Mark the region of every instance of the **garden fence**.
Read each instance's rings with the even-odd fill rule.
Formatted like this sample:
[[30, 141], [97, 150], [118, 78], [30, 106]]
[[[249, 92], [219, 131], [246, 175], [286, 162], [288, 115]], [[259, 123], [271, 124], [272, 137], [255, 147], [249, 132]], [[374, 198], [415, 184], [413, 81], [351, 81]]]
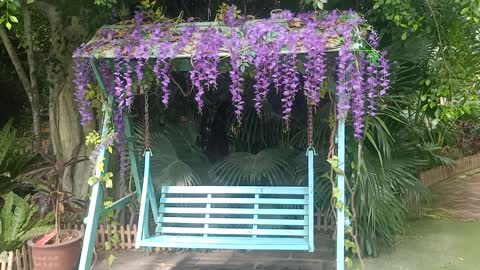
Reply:
[[465, 172], [471, 170], [475, 169], [480, 168], [480, 154], [477, 154], [469, 156], [456, 160], [454, 166], [440, 166], [424, 171], [420, 173], [420, 178], [426, 186], [430, 186], [434, 184], [445, 180], [451, 177]]

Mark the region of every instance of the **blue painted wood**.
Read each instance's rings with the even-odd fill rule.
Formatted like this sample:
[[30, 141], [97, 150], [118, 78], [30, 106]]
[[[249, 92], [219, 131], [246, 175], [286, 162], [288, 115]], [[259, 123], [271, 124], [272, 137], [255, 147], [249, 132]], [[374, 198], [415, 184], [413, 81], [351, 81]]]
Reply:
[[[249, 204], [261, 204], [284, 205], [305, 205], [309, 204], [309, 199], [293, 199], [261, 198], [209, 198], [187, 197], [170, 197], [166, 198], [162, 198], [159, 203], [169, 204], [173, 204], [184, 203], [188, 202], [188, 204]], [[258, 194], [254, 195], [258, 197]]]
[[173, 214], [232, 214], [248, 214], [252, 215], [256, 214], [261, 215], [308, 215], [308, 209], [261, 209], [235, 208], [210, 208], [196, 207], [198, 208], [190, 207], [161, 207], [158, 211], [162, 213]]
[[[254, 231], [255, 230], [258, 229], [258, 214], [255, 214], [253, 217], [254, 220], [253, 221], [255, 222], [253, 226]], [[258, 200], [259, 201], [260, 201], [259, 196], [259, 194], [255, 194], [255, 199], [256, 203], [254, 205], [254, 210], [258, 210], [259, 208]], [[257, 236], [257, 234], [252, 235], [253, 238], [256, 238]]]
[[102, 216], [109, 211], [115, 210], [123, 206], [124, 206], [132, 201], [136, 195], [136, 193], [132, 193], [128, 195], [127, 195], [120, 199], [112, 203], [112, 205], [106, 208], [102, 209], [102, 210], [100, 213], [101, 217]]
[[[158, 215], [157, 208], [158, 210], [157, 198], [155, 194], [155, 189], [153, 185], [153, 181], [151, 179], [151, 173], [149, 169], [149, 173], [148, 190], [148, 194], [150, 203], [150, 207], [154, 220], [157, 220], [158, 216]], [[152, 155], [153, 154], [149, 151], [148, 151], [151, 157]]]
[[314, 232], [314, 189], [314, 159], [315, 151], [312, 147], [307, 151], [308, 165], [308, 192], [309, 190], [308, 199], [308, 212], [309, 210], [308, 216], [309, 226], [308, 224], [309, 236], [309, 252], [313, 252], [315, 248], [314, 245], [314, 236], [313, 238]]
[[222, 249], [247, 250], [290, 250], [305, 251], [309, 250], [308, 240], [304, 238], [268, 238], [234, 237], [186, 237], [164, 236], [157, 236], [142, 241], [139, 244], [144, 247], [160, 247], [177, 248]]
[[140, 178], [140, 172], [138, 166], [140, 164], [140, 160], [136, 151], [135, 150], [135, 137], [133, 129], [133, 126], [131, 122], [130, 117], [125, 116], [125, 137], [126, 137], [129, 156], [133, 178], [134, 180], [135, 190], [137, 197], [137, 199], [140, 203], [141, 197], [141, 192], [142, 188]]
[[254, 215], [254, 219], [240, 218], [202, 218], [180, 217], [166, 217], [162, 216], [158, 218], [157, 223], [166, 223], [189, 224], [212, 224], [235, 225], [278, 225], [301, 226], [309, 226], [308, 220], [300, 219], [258, 219], [258, 215]]
[[[314, 191], [313, 162], [314, 150], [310, 149], [307, 153], [309, 170], [309, 183], [307, 187], [299, 187], [219, 186], [164, 186], [161, 190], [161, 197], [159, 201], [156, 236], [143, 235], [136, 246], [157, 247], [228, 249], [306, 250], [313, 251], [314, 228], [313, 219]], [[148, 193], [153, 189], [150, 177], [145, 177], [144, 182], [139, 220], [145, 220], [146, 214], [147, 202], [151, 200]], [[146, 158], [146, 166], [150, 164], [150, 157]], [[147, 231], [146, 227], [141, 231]]]
[[308, 187], [289, 186], [275, 187], [244, 186], [166, 186], [162, 188], [162, 193], [177, 194], [261, 194], [282, 194], [299, 195], [303, 195], [308, 194]]
[[[337, 208], [336, 240], [336, 260], [337, 270], [345, 270], [345, 212], [343, 207], [341, 208]], [[339, 169], [344, 172], [345, 170], [345, 119], [338, 120], [337, 139], [338, 157], [339, 165]], [[343, 204], [344, 204], [345, 200], [345, 180], [343, 174], [336, 174], [337, 182], [337, 187], [341, 195], [337, 200]]]
[[140, 210], [138, 222], [138, 227], [136, 239], [135, 244], [135, 248], [139, 248], [141, 246], [140, 243], [143, 239], [147, 239], [149, 237], [148, 232], [148, 224], [149, 220], [148, 216], [149, 206], [149, 199], [148, 192], [150, 177], [150, 164], [151, 152], [146, 150], [145, 155], [144, 177], [143, 180], [142, 193], [140, 205]]
[[159, 227], [156, 232], [160, 234], [197, 234], [220, 235], [259, 235], [282, 236], [307, 236], [309, 231], [303, 229], [299, 230], [273, 229], [249, 229], [227, 228], [206, 228], [178, 227]]
[[[210, 228], [209, 227], [208, 219], [210, 219], [210, 214], [206, 213], [208, 214], [205, 214], [205, 219], [207, 219], [207, 221], [204, 225], [204, 228], [206, 229]], [[207, 209], [211, 208], [211, 204], [209, 202], [205, 204]], [[212, 198], [212, 195], [210, 194], [208, 194], [206, 199], [209, 200], [213, 199]], [[205, 230], [204, 236], [203, 234], [203, 237], [208, 237], [208, 235]], [[189, 199], [188, 201], [190, 201]]]
[[206, 238], [199, 236], [180, 236], [169, 235], [165, 236], [153, 236], [150, 238], [145, 240], [145, 242], [151, 242], [156, 241], [165, 242], [169, 241], [179, 243], [190, 243], [197, 242], [203, 244], [235, 244], [242, 245], [240, 244], [250, 243], [254, 245], [259, 244], [285, 245], [290, 243], [296, 245], [294, 244], [303, 245], [308, 245], [308, 241], [302, 237], [272, 237], [260, 236], [255, 239], [249, 237], [241, 236], [214, 236]]
[[[93, 185], [91, 193], [90, 203], [87, 217], [84, 219], [86, 224], [79, 265], [79, 270], [89, 270], [91, 266], [94, 247], [100, 213], [103, 206], [104, 193], [102, 184], [100, 182]], [[103, 125], [101, 135], [104, 138], [108, 133], [108, 124], [111, 120], [110, 115], [110, 104], [112, 104], [113, 100], [112, 96], [107, 96], [103, 81], [98, 68], [96, 61], [92, 61], [92, 68], [99, 84], [104, 93], [104, 95], [107, 100], [103, 105], [102, 109], [104, 113], [103, 120]], [[99, 154], [96, 162], [98, 163], [103, 161], [104, 168], [108, 168], [109, 152], [103, 147], [99, 149]], [[97, 165], [95, 168], [95, 176], [101, 177], [105, 174]]]
[[[159, 215], [156, 231], [157, 235], [147, 239], [145, 243], [155, 246], [185, 248], [236, 249], [306, 250], [313, 251], [313, 207], [309, 207], [309, 203], [313, 203], [313, 177], [307, 187], [261, 187], [255, 186], [245, 187], [241, 186], [225, 187], [190, 186], [174, 187], [167, 186], [162, 188], [162, 196], [160, 200]], [[285, 238], [293, 239], [300, 245], [292, 249], [292, 241], [286, 241]], [[204, 239], [215, 239], [215, 242], [207, 241], [199, 242], [192, 236]], [[313, 151], [311, 156], [307, 155], [311, 161], [309, 165], [313, 166]], [[181, 239], [189, 239], [191, 242], [186, 242]], [[161, 243], [153, 244], [158, 239]], [[231, 238], [232, 234], [239, 236]], [[267, 235], [269, 240], [263, 240]], [[227, 238], [231, 242], [225, 242]], [[180, 241], [171, 240], [176, 239]]]

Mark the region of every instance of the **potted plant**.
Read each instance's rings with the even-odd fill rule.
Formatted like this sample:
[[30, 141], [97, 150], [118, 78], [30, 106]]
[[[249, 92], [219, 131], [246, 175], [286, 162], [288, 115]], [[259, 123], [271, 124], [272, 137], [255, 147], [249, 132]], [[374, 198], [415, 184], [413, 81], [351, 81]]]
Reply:
[[35, 270], [73, 270], [77, 268], [81, 252], [83, 232], [79, 230], [67, 229], [61, 229], [62, 215], [67, 211], [74, 212], [83, 210], [83, 202], [79, 200], [70, 192], [63, 190], [62, 185], [62, 179], [66, 168], [74, 164], [83, 160], [73, 159], [66, 162], [59, 160], [54, 162], [50, 160], [39, 168], [21, 176], [33, 183], [37, 192], [32, 197], [39, 207], [42, 214], [53, 212], [54, 220], [54, 230], [49, 233], [38, 236], [33, 238], [27, 242], [31, 249], [33, 266]]

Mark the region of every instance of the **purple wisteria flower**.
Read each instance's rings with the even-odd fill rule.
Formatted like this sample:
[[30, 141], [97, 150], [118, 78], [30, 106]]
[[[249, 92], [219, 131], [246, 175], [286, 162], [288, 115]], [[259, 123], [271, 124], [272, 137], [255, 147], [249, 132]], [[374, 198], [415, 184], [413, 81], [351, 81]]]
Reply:
[[224, 41], [224, 36], [217, 32], [216, 28], [207, 28], [201, 35], [198, 41], [195, 54], [192, 57], [193, 68], [190, 72], [190, 79], [193, 85], [198, 91], [195, 97], [199, 110], [201, 111], [204, 105], [203, 96], [206, 89], [217, 86], [217, 78], [220, 72], [218, 67], [220, 59], [218, 52]]
[[[216, 87], [219, 74], [220, 51], [229, 53], [231, 70], [228, 72], [232, 82], [229, 86], [235, 115], [239, 122], [244, 109], [243, 86], [245, 69], [250, 66], [254, 72], [254, 80], [253, 90], [255, 111], [260, 114], [271, 88], [281, 95], [282, 116], [288, 127], [296, 95], [301, 87], [309, 105], [318, 105], [320, 101], [320, 90], [326, 78], [326, 50], [338, 45], [336, 92], [338, 119], [346, 119], [351, 112], [356, 139], [362, 139], [365, 127], [365, 117], [376, 115], [376, 101], [386, 94], [390, 86], [390, 67], [386, 58], [386, 52], [378, 52], [379, 38], [375, 32], [362, 31], [359, 25], [364, 21], [355, 13], [350, 11], [345, 13], [334, 11], [320, 18], [316, 13], [303, 13], [296, 16], [290, 11], [274, 12], [270, 19], [246, 22], [236, 18], [234, 5], [224, 15], [224, 24], [235, 28], [231, 31], [211, 27], [201, 31], [192, 26], [175, 28], [175, 24], [164, 21], [160, 24], [144, 25], [145, 20], [142, 13], [136, 12], [134, 18], [135, 25], [126, 33], [121, 33], [114, 29], [106, 27], [101, 30], [96, 40], [80, 47], [75, 53], [75, 98], [78, 103], [82, 126], [94, 119], [91, 110], [91, 101], [87, 99], [90, 76], [90, 58], [81, 58], [86, 55], [99, 56], [104, 45], [114, 51], [115, 59], [111, 62], [99, 60], [101, 73], [104, 79], [107, 92], [114, 97], [113, 125], [114, 131], [105, 143], [116, 144], [122, 160], [121, 170], [124, 174], [127, 167], [124, 116], [132, 106], [134, 98], [136, 81], [143, 81], [145, 66], [152, 53], [157, 55], [153, 71], [160, 85], [163, 106], [168, 107], [170, 96], [170, 81], [171, 62], [180, 52], [193, 53], [191, 60], [193, 68], [190, 72], [190, 80], [196, 90], [195, 99], [200, 111], [204, 106], [203, 96], [206, 90]], [[304, 49], [305, 71], [301, 82], [297, 60], [297, 47]], [[277, 19], [301, 22], [298, 29], [277, 21]], [[358, 42], [362, 36], [366, 39], [370, 46]]]
[[175, 45], [169, 41], [166, 33], [163, 34], [163, 38], [166, 39], [161, 42], [157, 51], [157, 58], [153, 70], [157, 77], [157, 80], [161, 83], [162, 97], [162, 102], [166, 109], [168, 107], [170, 96], [170, 91], [169, 87], [171, 80], [169, 74], [172, 59], [187, 45], [191, 38], [195, 29], [192, 27], [187, 27], [181, 30], [181, 37]]
[[84, 126], [90, 121], [94, 119], [91, 108], [91, 101], [87, 99], [88, 89], [88, 84], [90, 80], [90, 58], [84, 58], [80, 56], [85, 53], [86, 49], [86, 44], [82, 44], [79, 48], [75, 50], [74, 55], [74, 78], [73, 82], [76, 88], [74, 95], [78, 105], [79, 112], [81, 117], [80, 121], [82, 126]]
[[304, 46], [307, 51], [306, 56], [304, 88], [306, 97], [311, 105], [317, 105], [320, 101], [320, 92], [323, 81], [326, 79], [326, 40], [316, 29], [314, 24], [308, 24], [306, 28], [302, 33]]
[[[340, 48], [337, 59], [337, 95], [338, 99], [337, 108], [337, 119], [345, 119], [350, 109], [350, 102], [352, 91], [360, 87], [362, 83], [359, 76], [354, 76], [354, 72], [358, 72], [355, 54], [352, 50], [353, 42], [353, 31], [361, 21], [358, 16], [353, 16], [351, 19], [350, 17], [336, 27], [337, 33], [343, 38], [344, 42]], [[328, 18], [327, 21], [332, 19]]]
[[231, 71], [229, 72], [232, 83], [231, 83], [229, 88], [232, 96], [232, 101], [234, 108], [234, 112], [238, 122], [240, 122], [243, 109], [244, 102], [242, 98], [243, 89], [242, 88], [242, 82], [244, 81], [242, 69], [242, 65], [244, 64], [245, 58], [243, 51], [243, 49], [246, 45], [245, 42], [239, 35], [235, 30], [229, 39], [226, 40], [225, 44], [227, 48], [229, 48], [230, 57]]
[[247, 58], [249, 62], [253, 64], [255, 68], [255, 77], [254, 91], [255, 95], [254, 99], [256, 112], [260, 114], [264, 102], [267, 96], [270, 84], [270, 77], [273, 78], [276, 88], [280, 86], [281, 73], [279, 64], [280, 60], [279, 53], [282, 46], [277, 37], [283, 37], [286, 32], [285, 27], [281, 27], [272, 20], [267, 20], [249, 25], [247, 25], [246, 34], [248, 45], [254, 56]]
[[294, 103], [295, 97], [299, 89], [299, 74], [296, 68], [297, 58], [297, 43], [299, 36], [294, 32], [290, 32], [285, 35], [285, 42], [287, 49], [287, 54], [284, 55], [284, 60], [281, 66], [281, 84], [283, 88], [282, 97], [282, 117], [288, 127], [289, 122]]
[[387, 60], [386, 61], [387, 52], [383, 51], [379, 60], [379, 72], [380, 78], [379, 76], [380, 86], [379, 95], [381, 96], [385, 95], [387, 91], [390, 87], [390, 78], [389, 80], [390, 74], [390, 66]]
[[291, 11], [287, 10], [282, 10], [278, 12], [273, 12], [271, 15], [271, 19], [275, 19], [292, 20], [294, 18], [294, 14]]
[[364, 127], [365, 105], [365, 85], [363, 79], [363, 73], [365, 62], [365, 58], [363, 53], [358, 53], [356, 59], [357, 65], [355, 70], [351, 74], [351, 81], [352, 91], [351, 106], [353, 122], [354, 130], [354, 137], [359, 140], [363, 135]]
[[223, 22], [228, 26], [232, 27], [236, 27], [240, 25], [241, 23], [242, 22], [238, 19], [237, 18], [235, 13], [236, 7], [235, 5], [231, 5], [229, 9], [223, 16]]

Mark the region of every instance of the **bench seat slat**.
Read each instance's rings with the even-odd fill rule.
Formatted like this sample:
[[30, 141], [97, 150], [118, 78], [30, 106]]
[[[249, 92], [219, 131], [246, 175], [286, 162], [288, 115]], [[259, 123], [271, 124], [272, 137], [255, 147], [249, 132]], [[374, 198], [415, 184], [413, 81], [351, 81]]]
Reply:
[[260, 235], [283, 236], [308, 236], [308, 231], [304, 229], [299, 230], [291, 229], [248, 229], [226, 228], [198, 228], [172, 227], [160, 227], [155, 231], [158, 233], [166, 233], [189, 234], [197, 234], [220, 235]]
[[304, 219], [299, 220], [291, 219], [256, 219], [258, 220], [250, 219], [228, 218], [198, 218], [176, 217], [159, 217], [156, 223], [167, 223], [190, 224], [235, 224], [235, 225], [239, 224], [252, 225], [256, 224], [259, 225], [280, 225], [303, 226], [307, 226], [308, 222]]
[[309, 235], [309, 192], [308, 187], [255, 187], [196, 186], [163, 186], [162, 190], [156, 231], [157, 235], [141, 241], [140, 246], [178, 248], [227, 249], [266, 250], [310, 250], [309, 239], [314, 236]]
[[208, 203], [213, 204], [267, 204], [290, 205], [308, 205], [308, 199], [294, 199], [262, 198], [257, 199], [253, 198], [204, 198], [178, 197], [168, 197], [166, 198], [161, 198], [160, 203], [163, 204], [181, 203], [196, 204], [204, 204]]
[[154, 236], [152, 237], [141, 241], [140, 246], [151, 247], [183, 248], [218, 249], [228, 249], [265, 250], [308, 250], [308, 240], [304, 238], [265, 238], [259, 237], [255, 238], [247, 237], [206, 237], [184, 236]]
[[205, 208], [197, 207], [199, 208], [185, 207], [159, 207], [159, 213], [162, 214], [223, 214], [242, 214], [251, 215], [255, 214], [262, 215], [308, 215], [308, 210], [305, 206], [305, 209], [266, 209], [232, 208]]
[[172, 194], [275, 194], [304, 195], [308, 194], [308, 187], [289, 186], [281, 187], [266, 187], [244, 186], [164, 186], [162, 188], [161, 193]]

